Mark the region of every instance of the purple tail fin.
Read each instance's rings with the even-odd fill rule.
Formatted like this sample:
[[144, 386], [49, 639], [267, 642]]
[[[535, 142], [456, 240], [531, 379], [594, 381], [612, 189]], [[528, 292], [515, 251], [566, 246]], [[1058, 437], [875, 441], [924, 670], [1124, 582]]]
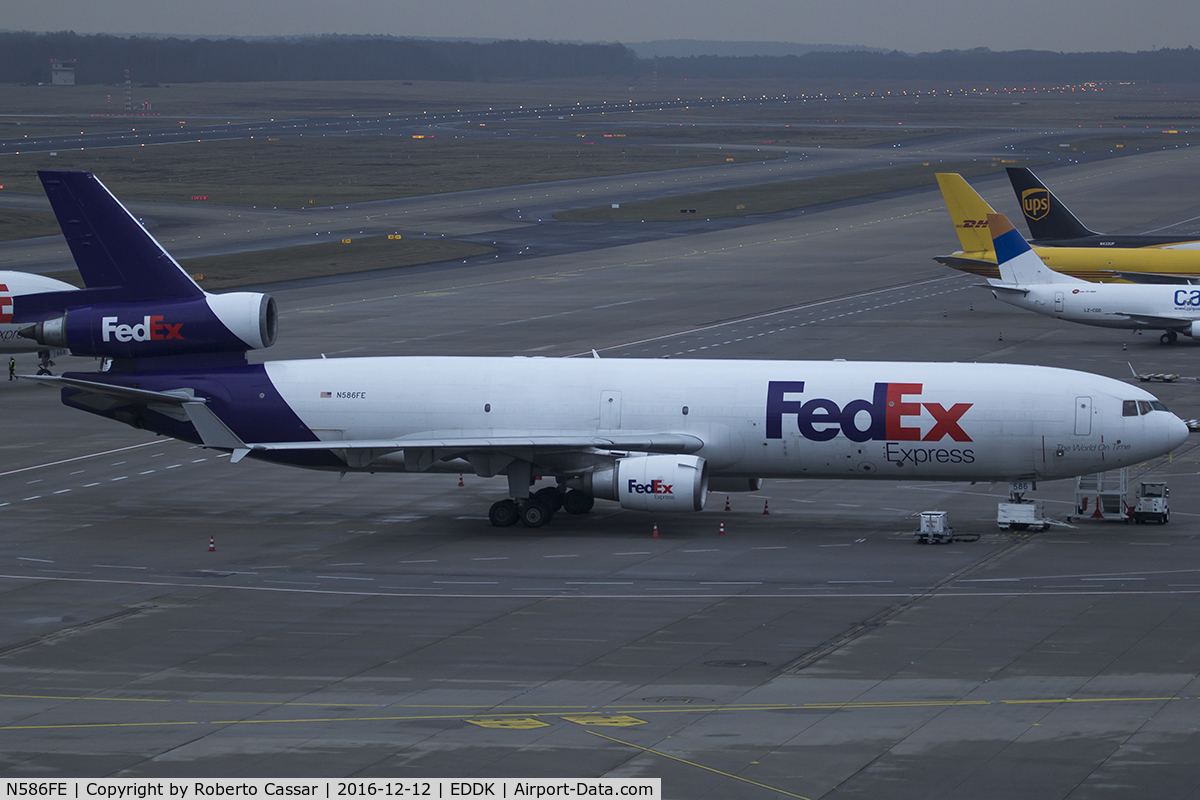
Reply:
[[93, 174], [80, 171], [39, 171], [40, 178], [87, 289], [119, 287], [124, 300], [160, 300], [202, 297], [205, 293]]

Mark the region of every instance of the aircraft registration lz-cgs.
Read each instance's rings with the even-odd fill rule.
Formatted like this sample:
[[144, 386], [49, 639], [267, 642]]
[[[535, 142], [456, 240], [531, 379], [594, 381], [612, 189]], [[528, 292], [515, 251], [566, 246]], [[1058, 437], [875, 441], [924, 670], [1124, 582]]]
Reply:
[[1163, 330], [1162, 344], [1174, 343], [1180, 333], [1195, 338], [1200, 336], [1200, 286], [1175, 285], [1099, 284], [1078, 279], [1048, 269], [1004, 215], [991, 214], [987, 216], [1001, 278], [988, 280], [987, 286], [997, 298], [1018, 307], [1067, 321], [1108, 328]]
[[[995, 481], [1063, 478], [1140, 463], [1173, 449], [1188, 437], [1185, 424], [1145, 391], [1108, 378], [1065, 369], [992, 364], [463, 357], [387, 357], [246, 362], [245, 353], [274, 341], [274, 303], [258, 294], [208, 295], [197, 286], [92, 174], [80, 172], [41, 172], [40, 176], [88, 287], [79, 293], [17, 298], [13, 313], [35, 339], [114, 359], [110, 371], [35, 378], [61, 387], [64, 404], [170, 437], [232, 452], [231, 462], [252, 459], [333, 472], [461, 472], [507, 477], [508, 497], [493, 504], [489, 516], [494, 525], [544, 525], [560, 506], [570, 513], [587, 513], [597, 497], [650, 513], [702, 511], [708, 490], [756, 489], [763, 478], [846, 478]], [[1135, 418], [1121, 414], [1130, 401], [1155, 409]], [[530, 495], [535, 475], [552, 476], [556, 484]]]

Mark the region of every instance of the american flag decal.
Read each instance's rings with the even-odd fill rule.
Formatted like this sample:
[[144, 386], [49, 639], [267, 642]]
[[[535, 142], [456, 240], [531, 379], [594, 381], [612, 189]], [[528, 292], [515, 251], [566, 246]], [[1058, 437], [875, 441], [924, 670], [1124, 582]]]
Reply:
[[326, 391], [320, 393], [320, 397], [324, 399], [325, 398], [331, 398], [332, 396], [331, 392]]

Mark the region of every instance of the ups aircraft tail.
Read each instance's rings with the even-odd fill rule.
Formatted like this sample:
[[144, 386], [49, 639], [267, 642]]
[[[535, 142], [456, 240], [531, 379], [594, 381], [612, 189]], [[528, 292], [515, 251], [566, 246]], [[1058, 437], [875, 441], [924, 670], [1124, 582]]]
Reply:
[[1021, 287], [1039, 284], [1058, 283], [1082, 284], [1087, 282], [1050, 270], [1004, 215], [993, 213], [986, 217], [989, 234], [997, 257], [1000, 279], [991, 279], [988, 283], [992, 288], [1021, 291]]
[[1007, 173], [1034, 241], [1084, 238], [1099, 235], [1081, 223], [1065, 205], [1026, 167], [1007, 167]]

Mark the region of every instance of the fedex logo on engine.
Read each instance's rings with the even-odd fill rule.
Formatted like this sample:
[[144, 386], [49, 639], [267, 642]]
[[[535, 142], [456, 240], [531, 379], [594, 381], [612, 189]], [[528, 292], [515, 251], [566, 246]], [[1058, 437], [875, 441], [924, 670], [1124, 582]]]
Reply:
[[110, 337], [119, 342], [126, 342], [135, 341], [139, 342], [169, 340], [173, 339], [180, 340], [184, 339], [181, 333], [183, 323], [173, 324], [163, 322], [164, 317], [160, 315], [146, 315], [141, 323], [131, 325], [118, 323], [118, 317], [102, 317], [102, 339], [105, 343], [110, 341]]
[[635, 494], [673, 495], [673, 484], [667, 484], [661, 480], [655, 479], [650, 482], [645, 484], [639, 483], [631, 478], [628, 482], [627, 493]]
[[[957, 442], [972, 442], [959, 422], [973, 404], [960, 402], [947, 409], [941, 403], [921, 402], [922, 383], [875, 383], [872, 400], [856, 399], [841, 406], [829, 399], [787, 399], [789, 395], [803, 395], [805, 381], [770, 381], [768, 385], [766, 408], [766, 439], [783, 439], [783, 415], [795, 415], [798, 430], [804, 438], [814, 441], [829, 441], [841, 433], [853, 442], [878, 441], [915, 441], [936, 442], [948, 437]], [[922, 408], [933, 417], [934, 425], [923, 435], [916, 418], [922, 416]]]

